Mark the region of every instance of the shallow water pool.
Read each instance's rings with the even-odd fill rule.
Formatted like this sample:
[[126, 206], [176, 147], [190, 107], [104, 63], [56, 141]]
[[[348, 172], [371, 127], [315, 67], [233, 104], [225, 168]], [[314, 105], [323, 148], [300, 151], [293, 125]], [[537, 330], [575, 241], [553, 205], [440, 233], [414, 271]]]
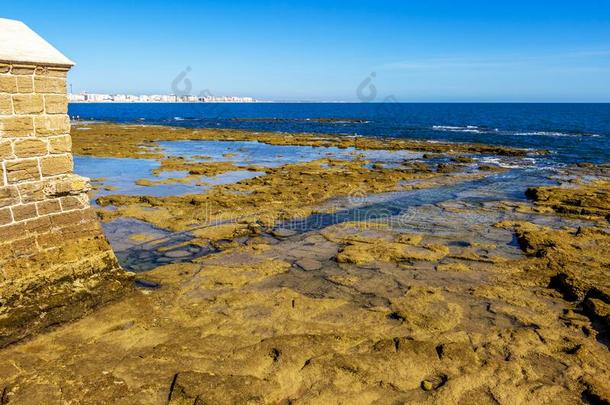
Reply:
[[137, 180], [144, 179], [154, 181], [186, 176], [187, 172], [165, 172], [153, 176], [152, 171], [161, 165], [156, 161], [148, 159], [114, 158], [82, 156], [74, 156], [75, 173], [99, 181], [95, 182], [101, 184], [94, 198], [114, 194], [139, 195], [160, 197], [182, 195], [202, 192], [216, 185], [228, 184], [255, 177], [265, 173], [261, 172], [242, 170], [228, 172], [209, 177], [203, 176], [188, 183], [175, 183], [144, 186], [136, 184]]
[[406, 151], [358, 150], [354, 148], [320, 147], [285, 145], [271, 145], [254, 141], [203, 141], [193, 140], [191, 141], [177, 141], [159, 142], [165, 153], [171, 156], [182, 156], [206, 162], [228, 161], [240, 166], [257, 165], [267, 167], [276, 167], [287, 164], [306, 162], [324, 158], [352, 159], [357, 155], [363, 156], [365, 159], [377, 161], [394, 162], [421, 158], [423, 153]]

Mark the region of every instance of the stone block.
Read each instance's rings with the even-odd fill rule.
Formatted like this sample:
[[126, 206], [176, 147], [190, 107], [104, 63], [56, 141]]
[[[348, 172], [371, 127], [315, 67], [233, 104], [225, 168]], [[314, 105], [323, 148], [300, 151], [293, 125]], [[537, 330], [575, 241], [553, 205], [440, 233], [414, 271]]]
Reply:
[[18, 93], [33, 93], [34, 91], [33, 78], [32, 76], [16, 76], [16, 80], [17, 90]]
[[39, 215], [45, 215], [62, 212], [61, 211], [61, 206], [59, 200], [60, 199], [55, 199], [51, 200], [48, 200], [37, 203], [37, 207]]
[[64, 78], [47, 76], [36, 75], [34, 78], [34, 88], [35, 92], [40, 93], [44, 93], [65, 94], [67, 90], [66, 85], [66, 81]]
[[46, 177], [48, 176], [52, 176], [71, 173], [73, 170], [73, 161], [71, 155], [61, 155], [57, 156], [51, 156], [42, 158], [41, 161], [42, 176]]
[[0, 137], [20, 137], [29, 136], [34, 133], [34, 122], [33, 117], [25, 116], [2, 116], [0, 119]]
[[35, 254], [37, 251], [35, 236], [28, 235], [24, 238], [21, 238], [11, 243], [11, 248], [15, 256], [23, 256]]
[[52, 223], [52, 227], [56, 229], [65, 228], [71, 226], [77, 226], [83, 222], [83, 216], [82, 211], [73, 211], [71, 212], [61, 213], [52, 215], [49, 217]]
[[[37, 242], [39, 247], [42, 249], [54, 248], [58, 246], [61, 246], [63, 242], [63, 238], [61, 234], [57, 232], [48, 232], [42, 233], [41, 231], [36, 237]], [[45, 217], [49, 221], [50, 221], [50, 217]]]
[[36, 134], [40, 136], [48, 136], [68, 134], [70, 131], [70, 123], [68, 115], [59, 114], [57, 115], [43, 115], [35, 117]]
[[12, 212], [14, 220], [18, 222], [23, 220], [30, 219], [34, 218], [38, 216], [35, 202], [30, 204], [20, 205], [15, 206], [11, 207]]
[[17, 84], [16, 79], [14, 76], [10, 75], [0, 75], [0, 93], [16, 93], [17, 91]]
[[71, 152], [72, 144], [71, 135], [63, 135], [60, 136], [48, 138], [49, 145], [49, 152], [53, 154], [63, 153], [67, 153]]
[[44, 110], [44, 99], [42, 95], [34, 94], [26, 94], [22, 95], [13, 95], [13, 106], [15, 114], [41, 114]]
[[44, 191], [47, 198], [61, 197], [71, 195], [77, 196], [88, 192], [91, 190], [91, 186], [87, 178], [86, 178], [74, 174], [57, 179], [53, 179], [53, 181], [48, 181], [45, 187]]
[[[90, 236], [95, 229], [97, 225], [92, 227], [95, 223], [91, 223], [82, 221], [81, 223], [73, 225], [68, 224], [57, 231], [60, 232], [64, 241], [69, 241], [76, 240], [85, 236]], [[80, 210], [76, 211], [68, 211], [64, 214], [78, 213], [83, 212]]]
[[44, 100], [45, 112], [48, 114], [66, 114], [67, 112], [68, 101], [66, 95], [58, 95], [55, 94], [51, 95], [45, 95]]
[[38, 235], [40, 234], [49, 233], [51, 226], [51, 222], [48, 216], [41, 216], [43, 217], [38, 217], [34, 219], [28, 220], [25, 224], [26, 228], [29, 233]]
[[49, 67], [39, 66], [36, 70], [36, 75], [37, 75], [62, 78], [66, 79], [69, 69], [58, 67]]
[[23, 222], [18, 224], [14, 224], [6, 226], [2, 228], [2, 238], [0, 239], [0, 243], [7, 243], [22, 238], [27, 235], [25, 225]]
[[8, 161], [5, 164], [6, 175], [9, 183], [15, 183], [23, 181], [41, 180], [40, 171], [38, 165], [38, 161], [35, 159], [26, 159], [22, 160]]
[[33, 75], [36, 70], [36, 66], [32, 65], [12, 65], [11, 73], [14, 75]]
[[12, 100], [11, 96], [8, 94], [0, 94], [0, 115], [10, 115], [13, 113]]
[[67, 196], [60, 198], [62, 209], [64, 211], [68, 211], [87, 208], [88, 207], [88, 203], [82, 199], [77, 196]]
[[14, 156], [13, 153], [11, 143], [10, 141], [0, 139], [0, 160], [6, 160], [10, 159]]
[[46, 198], [44, 191], [45, 182], [41, 181], [40, 182], [24, 183], [17, 185], [21, 199], [21, 203], [28, 203], [41, 201]]
[[0, 74], [7, 73], [11, 72], [10, 71], [11, 65], [3, 63], [0, 63]]
[[[10, 208], [6, 207], [8, 208], [4, 208], [0, 209], [0, 226], [3, 226], [9, 224], [13, 221], [12, 214]], [[2, 232], [0, 229], [0, 233]]]
[[0, 187], [0, 208], [6, 207], [20, 203], [20, 199], [18, 189], [14, 186], [6, 186], [4, 187]]
[[48, 150], [47, 143], [40, 139], [34, 138], [30, 138], [28, 139], [18, 140], [14, 142], [13, 149], [14, 153], [18, 158], [27, 157], [43, 156], [48, 154]]

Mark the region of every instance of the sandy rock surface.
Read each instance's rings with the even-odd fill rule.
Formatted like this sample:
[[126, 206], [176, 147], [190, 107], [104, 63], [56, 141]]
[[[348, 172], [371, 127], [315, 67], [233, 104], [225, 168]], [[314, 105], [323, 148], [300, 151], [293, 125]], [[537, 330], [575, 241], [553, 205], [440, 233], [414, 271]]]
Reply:
[[[212, 246], [211, 254], [163, 265], [136, 275], [144, 287], [82, 319], [2, 351], [0, 358], [0, 403], [123, 403], [127, 404], [272, 403], [432, 403], [445, 404], [608, 403], [609, 360], [608, 337], [610, 306], [610, 236], [603, 196], [608, 193], [608, 183], [599, 172], [595, 181], [574, 182], [571, 187], [531, 189], [532, 202], [498, 202], [476, 205], [456, 200], [423, 205], [397, 223], [383, 219], [348, 220], [291, 232], [275, 223], [318, 213], [332, 213], [324, 204], [333, 198], [350, 198], [345, 187], [355, 185], [366, 194], [402, 190], [401, 180], [419, 180], [421, 189], [440, 188], [465, 180], [464, 172], [424, 167], [369, 167], [361, 162], [324, 160], [269, 169], [265, 176], [214, 188], [203, 194], [176, 197], [108, 196], [99, 201], [115, 210], [101, 212], [106, 219], [134, 217], [168, 230], [192, 232], [192, 239], [160, 250], [186, 252], [194, 246]], [[74, 149], [106, 156], [127, 152], [103, 148], [99, 131], [81, 131], [94, 139], [80, 144], [76, 137]], [[139, 151], [138, 143], [155, 140], [156, 126], [132, 137], [126, 151]], [[134, 239], [155, 249], [155, 239], [140, 233]], [[110, 128], [121, 135], [137, 131], [131, 127]], [[239, 211], [241, 220], [225, 222], [234, 211]], [[405, 230], [410, 222], [420, 224], [420, 231]], [[164, 130], [188, 139], [189, 135], [181, 130]], [[223, 131], [222, 137], [238, 136], [233, 131]], [[305, 134], [298, 142], [314, 142]], [[434, 152], [443, 153], [445, 146], [436, 146]]]

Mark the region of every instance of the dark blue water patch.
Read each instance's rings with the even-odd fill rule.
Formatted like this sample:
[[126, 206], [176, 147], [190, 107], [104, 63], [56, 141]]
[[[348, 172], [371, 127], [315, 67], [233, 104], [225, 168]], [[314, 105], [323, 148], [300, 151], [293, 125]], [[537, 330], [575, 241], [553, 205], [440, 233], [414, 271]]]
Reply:
[[160, 284], [149, 280], [141, 279], [136, 279], [135, 278], [134, 283], [137, 288], [148, 289], [157, 289], [161, 287], [161, 285]]
[[[122, 217], [112, 221], [103, 223], [103, 231], [111, 244], [119, 262], [124, 269], [135, 272], [144, 272], [163, 265], [190, 262], [195, 259], [212, 253], [216, 251], [213, 247], [190, 243], [195, 237], [189, 232], [172, 232], [158, 228], [149, 223], [132, 218]], [[137, 235], [146, 235], [150, 240], [141, 241], [132, 238]]]
[[[189, 263], [196, 259], [210, 254], [217, 251], [209, 246], [203, 246], [192, 244], [188, 244], [177, 247], [173, 247], [178, 240], [187, 241], [193, 238], [192, 235], [186, 234], [181, 238], [175, 235], [166, 240], [161, 240], [142, 244], [123, 251], [115, 252], [121, 267], [129, 271], [136, 272], [145, 272], [164, 265], [182, 263]], [[168, 247], [171, 250], [163, 250]]]
[[[587, 161], [597, 163], [610, 162], [610, 104], [531, 104], [521, 103], [491, 104], [469, 103], [462, 104], [440, 103], [359, 103], [351, 104], [329, 103], [271, 103], [239, 104], [223, 103], [127, 104], [114, 103], [110, 104], [71, 104], [69, 108], [70, 115], [88, 119], [170, 125], [195, 128], [230, 128], [259, 131], [305, 132], [395, 137], [460, 142], [477, 142], [498, 145], [551, 150], [556, 162], [569, 163]], [[328, 122], [317, 118], [343, 118], [347, 120]], [[270, 120], [263, 120], [259, 118], [275, 118]]]

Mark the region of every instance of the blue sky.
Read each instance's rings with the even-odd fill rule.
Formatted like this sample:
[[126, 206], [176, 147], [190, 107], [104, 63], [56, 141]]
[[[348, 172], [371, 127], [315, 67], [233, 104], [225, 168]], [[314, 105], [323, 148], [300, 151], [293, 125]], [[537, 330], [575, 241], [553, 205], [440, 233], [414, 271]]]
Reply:
[[363, 100], [381, 101], [387, 98], [405, 101], [610, 101], [610, 1], [520, 1], [332, 1], [177, 1], [173, 4], [166, 1], [43, 1], [2, 2], [0, 16], [22, 20], [77, 63], [69, 78], [74, 91], [147, 94], [172, 92], [172, 81], [187, 68], [193, 95], [206, 91], [216, 95], [246, 95], [269, 100], [354, 101]]

